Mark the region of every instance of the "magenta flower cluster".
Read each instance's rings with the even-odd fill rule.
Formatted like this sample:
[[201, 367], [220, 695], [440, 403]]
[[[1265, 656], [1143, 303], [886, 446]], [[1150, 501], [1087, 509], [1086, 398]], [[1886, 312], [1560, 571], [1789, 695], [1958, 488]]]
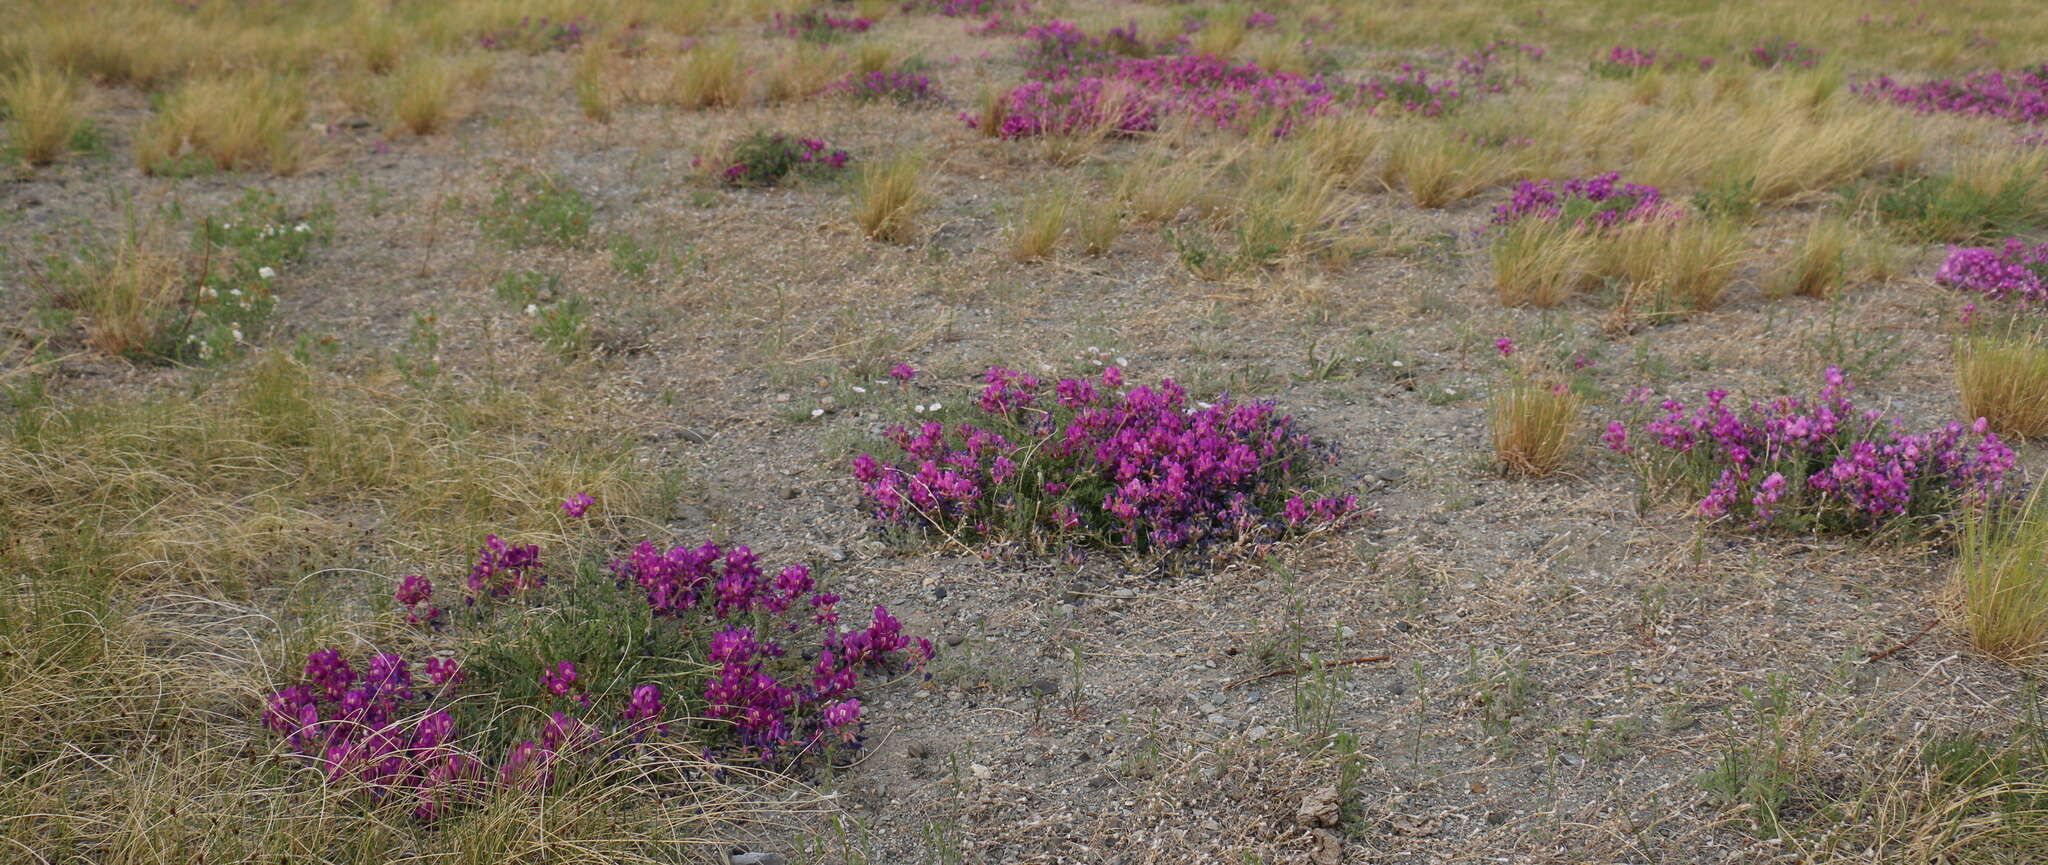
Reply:
[[[537, 740], [522, 740], [493, 762], [464, 747], [453, 705], [464, 678], [454, 660], [434, 657], [426, 662], [427, 684], [416, 682], [411, 664], [395, 652], [373, 655], [361, 674], [337, 649], [323, 649], [309, 654], [301, 681], [274, 693], [265, 704], [264, 724], [281, 735], [292, 749], [321, 769], [329, 783], [348, 781], [360, 784], [373, 801], [396, 799], [410, 805], [414, 816], [425, 821], [444, 815], [452, 807], [477, 798], [496, 785], [533, 789], [546, 787], [559, 763], [598, 753], [608, 730], [562, 711], [551, 712]], [[615, 747], [637, 742], [666, 728], [661, 686], [650, 683], [632, 688], [623, 713], [607, 724]], [[564, 662], [546, 673], [549, 692], [564, 696], [575, 679], [574, 665]]]
[[1947, 257], [1935, 275], [1935, 282], [1955, 289], [1979, 293], [1995, 299], [2015, 299], [2028, 305], [2048, 302], [2048, 244], [2030, 245], [2020, 238], [2011, 237], [1998, 248], [1949, 246]]
[[1751, 404], [1745, 411], [1729, 408], [1726, 390], [1709, 390], [1706, 405], [1691, 409], [1674, 400], [1665, 400], [1635, 435], [1624, 422], [1611, 422], [1602, 438], [1612, 450], [1638, 455], [1658, 480], [1677, 482], [1701, 496], [1696, 507], [1701, 518], [1736, 518], [1757, 529], [1775, 524], [1852, 530], [1880, 528], [1897, 519], [1939, 521], [1960, 505], [1984, 504], [2005, 495], [2008, 476], [2015, 471], [2016, 455], [1979, 419], [1969, 427], [1954, 422], [1930, 433], [1909, 433], [1878, 409], [1856, 409], [1851, 400], [1852, 385], [1837, 367], [1824, 371], [1824, 385], [1813, 399], [1784, 398]]
[[1682, 52], [1663, 54], [1655, 49], [1615, 45], [1604, 58], [1594, 62], [1592, 68], [1596, 75], [1614, 78], [1626, 78], [1657, 66], [1661, 57], [1663, 68], [1670, 71], [1711, 70], [1717, 62], [1714, 57], [1695, 57]]
[[1670, 215], [1676, 208], [1665, 202], [1656, 187], [1622, 182], [1617, 171], [1557, 183], [1547, 179], [1520, 181], [1510, 201], [1496, 207], [1492, 222], [1503, 226], [1529, 217], [1605, 230], [1620, 224], [1647, 220]]
[[861, 17], [841, 17], [813, 9], [794, 14], [774, 13], [769, 25], [769, 32], [774, 35], [818, 41], [829, 41], [841, 35], [865, 33], [875, 24], [873, 20]]
[[892, 428], [888, 436], [900, 453], [893, 461], [862, 453], [852, 467], [872, 514], [884, 525], [930, 527], [951, 536], [996, 537], [1005, 529], [1034, 541], [1069, 538], [1136, 552], [1165, 552], [1224, 544], [1263, 543], [1279, 535], [1337, 522], [1357, 510], [1356, 496], [1320, 495], [1296, 487], [1321, 455], [1294, 423], [1268, 403], [1236, 404], [1228, 399], [1196, 406], [1175, 382], [1124, 389], [1121, 369], [1111, 366], [1097, 379], [1063, 379], [1053, 384], [1014, 370], [990, 368], [978, 404], [983, 423]]
[[[1327, 113], [1336, 106], [1337, 95], [1320, 77], [1267, 72], [1250, 62], [1238, 64], [1208, 56], [1167, 56], [1139, 59], [1124, 59], [1084, 74], [1074, 74], [1072, 67], [1049, 71], [1042, 80], [1029, 81], [1011, 90], [1004, 98], [1006, 110], [998, 136], [1008, 139], [1088, 131], [1108, 127], [1123, 134], [1155, 130], [1167, 115], [1190, 116], [1215, 129], [1247, 129], [1258, 119], [1275, 115], [1283, 132], [1297, 119]], [[967, 116], [970, 126], [979, 121]]]
[[[741, 545], [724, 550], [709, 542], [696, 547], [677, 546], [664, 551], [647, 542], [611, 566], [621, 585], [639, 590], [656, 616], [681, 621], [693, 632], [712, 633], [706, 657], [714, 669], [704, 688], [704, 717], [731, 725], [742, 754], [766, 759], [782, 755], [802, 755], [824, 741], [858, 742], [859, 702], [850, 698], [864, 671], [921, 666], [935, 655], [930, 640], [906, 636], [899, 621], [878, 605], [867, 628], [841, 630], [837, 595], [818, 590], [807, 566], [793, 565], [769, 578], [750, 549]], [[789, 646], [800, 641], [811, 646], [812, 663], [790, 655]]]
[[[663, 648], [642, 655], [551, 658], [538, 668], [483, 663], [484, 693], [464, 693], [471, 678], [453, 657], [428, 657], [422, 682], [411, 663], [396, 653], [375, 654], [362, 668], [331, 647], [310, 653], [300, 678], [267, 699], [262, 719], [295, 752], [319, 767], [328, 781], [358, 784], [373, 801], [403, 801], [419, 819], [432, 819], [495, 788], [546, 790], [563, 768], [618, 756], [624, 748], [680, 732], [712, 758], [789, 765], [834, 746], [859, 746], [863, 707], [856, 695], [863, 674], [920, 668], [935, 655], [931, 642], [905, 634], [902, 622], [877, 605], [865, 627], [841, 626], [838, 596], [819, 589], [808, 568], [797, 564], [769, 576], [746, 546], [656, 547], [645, 542], [611, 567], [623, 595], [616, 597], [654, 627], [643, 640], [659, 640]], [[492, 539], [477, 570], [489, 587], [507, 574], [538, 570], [538, 549], [505, 545]], [[410, 608], [431, 602], [432, 582], [415, 575], [401, 580], [393, 595]], [[511, 656], [547, 658], [560, 647], [522, 644]], [[492, 692], [540, 711], [506, 712], [486, 698]], [[690, 682], [701, 682], [702, 701], [676, 709], [669, 699], [690, 694]], [[492, 756], [489, 743], [514, 743]], [[544, 585], [535, 575], [524, 578], [531, 589]], [[677, 681], [675, 692], [650, 679]], [[640, 653], [641, 639], [623, 648]]]
[[942, 99], [942, 94], [930, 76], [916, 72], [877, 70], [843, 81], [835, 87], [861, 101], [890, 101], [905, 105], [924, 102], [934, 102]]
[[1745, 55], [1751, 64], [1763, 68], [1775, 68], [1781, 66], [1812, 68], [1819, 62], [1823, 52], [1813, 47], [1782, 36], [1756, 42]]
[[1495, 42], [1457, 60], [1448, 74], [1432, 77], [1428, 70], [1415, 64], [1402, 63], [1392, 75], [1371, 77], [1355, 85], [1355, 101], [1376, 112], [1389, 108], [1428, 117], [1440, 116], [1450, 112], [1477, 93], [1502, 93], [1517, 80], [1495, 71], [1496, 64], [1505, 54], [1516, 53], [1539, 60], [1545, 52], [1538, 46]]
[[1996, 118], [2022, 123], [2036, 124], [2048, 119], [2048, 62], [2011, 73], [1995, 70], [1985, 70], [1969, 74], [1960, 79], [1934, 79], [1915, 84], [1903, 84], [1885, 76], [1851, 88], [1861, 95], [1890, 102], [1923, 113], [1949, 113]]
[[538, 545], [510, 546], [496, 535], [489, 535], [466, 581], [468, 593], [466, 603], [474, 605], [479, 598], [487, 600], [525, 593], [544, 583]]

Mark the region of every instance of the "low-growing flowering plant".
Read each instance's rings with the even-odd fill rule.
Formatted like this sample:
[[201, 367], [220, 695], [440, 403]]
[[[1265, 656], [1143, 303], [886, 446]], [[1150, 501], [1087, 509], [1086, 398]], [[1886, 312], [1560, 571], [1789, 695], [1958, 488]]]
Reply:
[[1823, 53], [1812, 46], [1784, 37], [1775, 37], [1759, 41], [1753, 45], [1745, 55], [1751, 64], [1763, 68], [1775, 68], [1781, 66], [1801, 68], [1813, 68], [1819, 61]]
[[866, 18], [837, 16], [815, 9], [792, 14], [774, 13], [769, 26], [770, 34], [816, 42], [831, 42], [845, 35], [864, 33], [873, 27], [874, 21]]
[[1995, 299], [2014, 299], [2026, 305], [2048, 302], [2048, 244], [2030, 245], [2020, 238], [2012, 237], [1996, 248], [1950, 246], [1945, 261], [1934, 276], [1937, 283], [1954, 289], [1982, 294]]
[[[1879, 409], [1860, 409], [1852, 403], [1852, 385], [1837, 367], [1828, 367], [1822, 388], [1810, 400], [1787, 396], [1731, 409], [1726, 390], [1710, 390], [1705, 404], [1690, 409], [1675, 400], [1665, 400], [1635, 426], [1615, 420], [1601, 437], [1609, 448], [1631, 456], [1648, 481], [1696, 497], [1695, 512], [1703, 519], [1737, 521], [1747, 527], [1866, 531], [1898, 527], [1910, 530], [1937, 529], [1948, 523], [1959, 508], [1986, 505], [2006, 497], [2017, 473], [2015, 455], [1980, 419], [1968, 426], [1956, 422], [1927, 433], [1911, 433]], [[1648, 393], [1638, 392], [1631, 401], [1648, 410]]]
[[777, 132], [756, 131], [733, 145], [720, 164], [719, 177], [726, 185], [741, 187], [759, 187], [776, 185], [793, 176], [822, 174], [842, 170], [851, 162], [847, 151], [832, 148], [822, 139], [796, 137]]
[[1985, 70], [1971, 73], [1959, 79], [1933, 79], [1914, 84], [1901, 83], [1885, 75], [1851, 88], [1865, 97], [1886, 101], [1922, 113], [1950, 113], [2003, 119], [2019, 123], [2038, 124], [2048, 120], [2048, 62], [2013, 71]]
[[[821, 589], [807, 567], [798, 564], [769, 575], [746, 546], [660, 547], [645, 542], [610, 566], [610, 579], [596, 570], [513, 617], [477, 610], [465, 622], [476, 634], [466, 661], [438, 652], [418, 663], [392, 651], [352, 659], [333, 647], [311, 652], [300, 677], [268, 698], [261, 717], [291, 751], [318, 769], [329, 783], [348, 783], [374, 802], [397, 802], [425, 821], [499, 790], [546, 791], [561, 780], [655, 739], [691, 744], [713, 761], [787, 768], [826, 758], [832, 749], [859, 748], [864, 717], [858, 693], [863, 675], [920, 669], [934, 656], [931, 642], [905, 634], [902, 623], [878, 605], [867, 623], [842, 622], [841, 597]], [[413, 609], [430, 602], [432, 583], [417, 575], [401, 581], [396, 598]], [[538, 551], [489, 543], [479, 559], [500, 564], [512, 554], [538, 569]], [[534, 579], [524, 600], [540, 592], [547, 581]]]
[[1503, 225], [1530, 218], [1596, 229], [1606, 229], [1625, 223], [1642, 221], [1670, 215], [1674, 207], [1665, 202], [1656, 187], [1622, 182], [1618, 171], [1561, 182], [1544, 179], [1520, 181], [1510, 201], [1496, 207], [1492, 223]]
[[943, 95], [929, 74], [907, 70], [895, 71], [877, 70], [845, 80], [837, 85], [842, 91], [861, 101], [889, 101], [904, 105], [940, 101]]
[[924, 529], [956, 539], [1015, 540], [1043, 550], [1065, 542], [1140, 553], [1204, 552], [1221, 556], [1340, 522], [1357, 510], [1356, 496], [1317, 492], [1311, 482], [1317, 467], [1334, 459], [1268, 403], [1194, 403], [1174, 381], [1125, 389], [1121, 368], [1110, 366], [1097, 378], [1070, 378], [1051, 383], [1012, 369], [992, 368], [986, 373], [975, 422], [948, 425], [937, 421], [889, 430], [893, 455], [860, 454], [851, 467], [869, 511], [884, 526]]

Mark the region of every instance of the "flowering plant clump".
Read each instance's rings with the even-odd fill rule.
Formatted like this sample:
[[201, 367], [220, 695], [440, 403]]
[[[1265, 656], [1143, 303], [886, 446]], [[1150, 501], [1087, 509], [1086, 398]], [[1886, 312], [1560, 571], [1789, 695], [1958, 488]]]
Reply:
[[1595, 75], [1606, 78], [1629, 78], [1655, 67], [1661, 56], [1663, 68], [1668, 71], [1710, 70], [1717, 63], [1713, 57], [1694, 57], [1683, 52], [1674, 52], [1664, 56], [1658, 50], [1615, 45], [1603, 59], [1595, 60], [1590, 66]]
[[[839, 596], [820, 589], [808, 568], [798, 564], [768, 575], [746, 546], [658, 547], [645, 542], [611, 567], [610, 580], [596, 572], [517, 615], [491, 619], [481, 610], [466, 621], [479, 635], [464, 660], [436, 652], [421, 664], [390, 651], [353, 659], [330, 647], [309, 654], [302, 676], [268, 698], [262, 720], [291, 750], [321, 770], [328, 782], [357, 784], [373, 802], [399, 801], [421, 819], [433, 819], [496, 788], [548, 791], [560, 777], [625, 756], [631, 748], [656, 740], [678, 743], [717, 761], [791, 767], [862, 743], [863, 712], [858, 693], [862, 675], [919, 669], [934, 656], [930, 642], [904, 634], [902, 623], [879, 606], [861, 627], [842, 623]], [[432, 583], [416, 575], [401, 582], [397, 598], [415, 609], [432, 597]], [[502, 563], [510, 549], [501, 544], [486, 545], [482, 560]]]
[[927, 0], [926, 4], [935, 12], [946, 17], [980, 17], [993, 15], [1000, 12], [1025, 13], [1031, 12], [1032, 4], [1027, 0]]
[[890, 101], [902, 105], [936, 102], [944, 97], [929, 75], [909, 70], [895, 71], [877, 70], [843, 81], [838, 87], [860, 101]]
[[1159, 54], [1181, 53], [1187, 49], [1190, 40], [1184, 33], [1156, 42], [1146, 42], [1135, 23], [1110, 28], [1104, 36], [1095, 36], [1068, 22], [1052, 20], [1024, 29], [1021, 34], [1026, 43], [1019, 49], [1022, 60], [1034, 77], [1054, 77], [1064, 74], [1085, 74], [1092, 67], [1111, 63], [1121, 58], [1144, 58]]
[[1511, 49], [1532, 59], [1540, 59], [1545, 52], [1540, 47], [1496, 42], [1459, 59], [1452, 65], [1450, 73], [1432, 78], [1427, 69], [1404, 62], [1393, 75], [1369, 78], [1355, 85], [1356, 101], [1375, 112], [1388, 108], [1428, 117], [1450, 113], [1476, 93], [1502, 93], [1519, 79], [1495, 71], [1496, 62]]
[[732, 146], [720, 172], [721, 179], [727, 185], [741, 187], [773, 186], [792, 176], [825, 173], [844, 169], [851, 160], [845, 150], [832, 149], [821, 139], [795, 137], [777, 132], [756, 131]]
[[[1191, 116], [1214, 128], [1245, 130], [1261, 119], [1277, 117], [1277, 128], [1284, 131], [1297, 119], [1326, 113], [1336, 107], [1337, 95], [1320, 77], [1267, 72], [1250, 62], [1238, 64], [1208, 56], [1173, 56], [1121, 60], [1090, 74], [1074, 74], [1072, 66], [1049, 72], [1046, 78], [1021, 84], [1004, 96], [1006, 109], [998, 137], [1012, 139], [1047, 134], [1069, 134], [1107, 128], [1124, 134], [1154, 130], [1169, 115]], [[979, 121], [968, 116], [970, 126]]]
[[567, 50], [580, 44], [586, 35], [587, 23], [582, 15], [563, 21], [555, 22], [546, 17], [523, 16], [518, 25], [479, 37], [479, 46], [487, 50], [523, 50], [532, 54]]
[[1559, 183], [1545, 179], [1521, 181], [1510, 201], [1497, 207], [1492, 222], [1500, 226], [1529, 218], [1606, 230], [1622, 223], [1643, 221], [1666, 215], [1672, 210], [1656, 187], [1622, 182], [1617, 171]]
[[1763, 68], [1786, 66], [1801, 68], [1813, 68], [1819, 61], [1823, 53], [1814, 47], [1783, 37], [1776, 37], [1757, 42], [1745, 55], [1751, 64]]
[[1935, 282], [1955, 289], [1979, 293], [1995, 299], [2015, 298], [2028, 305], [2048, 302], [2048, 244], [2030, 245], [2020, 238], [2008, 238], [2000, 248], [1950, 246], [1947, 257], [1935, 276]]
[[993, 367], [986, 373], [977, 422], [948, 425], [934, 421], [888, 431], [896, 456], [859, 455], [852, 466], [871, 514], [886, 526], [924, 528], [956, 538], [1021, 540], [1042, 549], [1062, 540], [1143, 554], [1206, 549], [1220, 555], [1339, 522], [1357, 510], [1356, 496], [1318, 493], [1304, 485], [1318, 464], [1334, 459], [1267, 403], [1193, 403], [1175, 382], [1124, 389], [1121, 367], [1110, 366], [1096, 379], [1064, 379], [1051, 384], [1019, 371]]
[[2037, 124], [2048, 119], [2048, 62], [2010, 73], [1993, 69], [1968, 74], [1961, 79], [1936, 79], [1914, 84], [1902, 84], [1885, 75], [1851, 89], [1868, 98], [1879, 99], [1923, 113], [1949, 113], [2004, 119], [2020, 123]]
[[842, 17], [829, 14], [816, 9], [793, 14], [774, 13], [769, 26], [770, 34], [816, 42], [831, 42], [845, 35], [864, 33], [873, 27], [874, 21], [863, 17]]
[[[1692, 409], [1668, 399], [1634, 433], [1624, 421], [1611, 422], [1602, 438], [1611, 449], [1634, 456], [1648, 477], [1699, 497], [1695, 510], [1703, 519], [1734, 519], [1756, 528], [1774, 526], [1836, 530], [1873, 530], [1902, 522], [1915, 528], [1945, 521], [1958, 507], [1988, 504], [2007, 495], [2007, 476], [2015, 471], [2015, 454], [1979, 419], [1970, 427], [1956, 422], [1929, 433], [1910, 433], [1878, 409], [1859, 409], [1852, 404], [1851, 384], [1837, 367], [1828, 367], [1819, 393], [1809, 401], [1787, 396], [1739, 410], [1728, 408], [1726, 390], [1709, 390], [1706, 405]], [[1631, 401], [1646, 406], [1647, 392], [1638, 392]]]

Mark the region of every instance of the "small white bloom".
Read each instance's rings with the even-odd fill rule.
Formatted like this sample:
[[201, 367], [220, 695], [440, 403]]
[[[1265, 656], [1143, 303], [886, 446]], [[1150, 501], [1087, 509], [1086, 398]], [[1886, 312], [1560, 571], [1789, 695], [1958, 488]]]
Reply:
[[211, 299], [218, 296], [217, 290], [209, 286], [203, 286], [200, 291], [201, 298]]
[[1200, 408], [1205, 410], [1208, 409], [1213, 408], [1213, 403], [1205, 402], [1197, 401]]
[[1444, 388], [1444, 393], [1449, 396], [1454, 396], [1458, 393], [1454, 388]]
[[855, 393], [863, 394], [867, 393], [867, 389], [860, 386], [851, 386], [851, 390]]
[[1096, 346], [1091, 345], [1087, 349], [1088, 352], [1095, 353], [1099, 353], [1100, 349]]
[[826, 412], [821, 408], [813, 408], [810, 413], [811, 417], [815, 418], [820, 417]]
[[930, 406], [930, 410], [935, 412], [940, 410], [943, 406], [940, 402], [934, 401]]
[[1104, 365], [1102, 361], [1098, 359], [1089, 361], [1095, 366], [1100, 367]]
[[294, 231], [298, 233], [309, 233], [310, 229], [309, 225], [303, 222], [296, 225]]
[[1129, 362], [1127, 358], [1119, 357], [1117, 360], [1117, 365], [1121, 367], [1125, 367], [1129, 366]]
[[229, 294], [231, 297], [240, 297], [244, 293], [238, 288], [231, 288]]
[[1403, 362], [1396, 360], [1389, 363], [1393, 367], [1399, 368], [1404, 366]]
[[923, 413], [926, 411], [926, 407], [922, 404], [914, 405], [914, 411], [917, 413]]
[[539, 309], [537, 304], [530, 303], [525, 307], [524, 312], [527, 316], [532, 317], [537, 316]]
[[244, 338], [243, 332], [237, 327], [231, 329], [231, 335], [234, 340], [238, 342], [242, 341]]
[[275, 270], [268, 266], [259, 267], [258, 276], [266, 280], [273, 279], [276, 275]]

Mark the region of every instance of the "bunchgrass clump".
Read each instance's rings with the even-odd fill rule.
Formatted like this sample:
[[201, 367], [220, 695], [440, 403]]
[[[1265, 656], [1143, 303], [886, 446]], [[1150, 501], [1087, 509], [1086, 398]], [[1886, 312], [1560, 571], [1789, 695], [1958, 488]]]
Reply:
[[1504, 306], [1553, 307], [1565, 301], [1587, 279], [1595, 248], [1595, 241], [1591, 232], [1579, 226], [1531, 219], [1518, 221], [1498, 230], [1489, 245], [1496, 294]]
[[1962, 625], [1972, 644], [1988, 655], [2016, 663], [2036, 661], [2048, 650], [2048, 513], [2043, 513], [2041, 487], [2037, 486], [2021, 507], [1983, 513], [1965, 522], [1959, 538], [1955, 576], [1961, 596]]
[[1088, 547], [1132, 554], [1198, 555], [1215, 559], [1261, 551], [1275, 541], [1339, 523], [1356, 510], [1356, 496], [1322, 491], [1321, 467], [1332, 457], [1269, 403], [1237, 403], [1227, 398], [1196, 404], [1174, 381], [1125, 389], [1121, 369], [1111, 366], [1097, 379], [1065, 379], [1049, 384], [1025, 373], [990, 368], [971, 423], [925, 422], [915, 429], [897, 427], [888, 432], [893, 449], [887, 456], [859, 455], [852, 466], [868, 508], [880, 524], [962, 544], [1010, 543], [1041, 553]]
[[1838, 216], [1825, 216], [1814, 221], [1772, 281], [1771, 290], [1779, 295], [1794, 295], [1826, 299], [1843, 289], [1849, 272], [1848, 261], [1854, 235], [1847, 220]]
[[668, 92], [668, 99], [679, 107], [691, 109], [718, 107], [732, 107], [745, 103], [748, 90], [748, 77], [736, 42], [726, 39], [695, 45], [677, 62]]
[[2037, 325], [2015, 321], [2003, 329], [1984, 328], [1957, 338], [1955, 354], [1960, 401], [1965, 417], [1983, 417], [1999, 435], [2017, 438], [2038, 438], [2048, 434], [2048, 342]]
[[1909, 433], [1878, 409], [1862, 410], [1851, 402], [1851, 384], [1838, 368], [1828, 367], [1822, 389], [1809, 401], [1787, 396], [1739, 410], [1727, 407], [1725, 390], [1709, 390], [1706, 404], [1691, 410], [1671, 399], [1650, 411], [1646, 392], [1631, 399], [1650, 416], [1634, 434], [1625, 422], [1610, 422], [1602, 440], [1612, 449], [1632, 456], [1649, 489], [1693, 497], [1698, 517], [1735, 523], [1750, 528], [1870, 532], [1896, 529], [1908, 534], [1947, 531], [1966, 509], [1996, 504], [2008, 496], [2007, 476], [2015, 471], [2016, 457], [1980, 417], [1971, 427], [1955, 422], [1929, 433]]
[[444, 131], [454, 119], [456, 97], [460, 75], [453, 62], [442, 57], [413, 57], [400, 66], [386, 83], [390, 127], [393, 131], [422, 136]]
[[1063, 191], [1055, 191], [1034, 196], [1025, 202], [1008, 226], [1010, 259], [1019, 262], [1030, 262], [1050, 257], [1066, 231], [1069, 214], [1073, 207], [1071, 197]]
[[885, 161], [870, 163], [862, 167], [853, 200], [854, 219], [865, 235], [872, 239], [906, 245], [917, 237], [919, 218], [927, 202], [922, 179], [923, 159], [914, 153], [903, 153]]
[[583, 194], [558, 177], [539, 173], [523, 172], [508, 178], [500, 184], [491, 201], [479, 218], [479, 226], [486, 234], [515, 249], [543, 246], [577, 248], [587, 244], [594, 207]]
[[146, 174], [175, 175], [211, 170], [227, 171], [261, 169], [280, 174], [292, 174], [304, 164], [305, 150], [298, 133], [306, 115], [305, 96], [295, 83], [253, 72], [234, 76], [191, 79], [165, 95], [154, 116], [138, 132], [135, 146], [139, 165]]
[[9, 152], [30, 165], [43, 165], [53, 162], [77, 146], [91, 134], [92, 127], [87, 119], [79, 86], [67, 76], [36, 66], [30, 66], [0, 80], [0, 118], [4, 118]]
[[1489, 426], [1497, 463], [1504, 472], [1525, 477], [1545, 477], [1561, 468], [1576, 446], [1583, 399], [1564, 384], [1532, 379], [1521, 379], [1493, 394], [1489, 415]]

